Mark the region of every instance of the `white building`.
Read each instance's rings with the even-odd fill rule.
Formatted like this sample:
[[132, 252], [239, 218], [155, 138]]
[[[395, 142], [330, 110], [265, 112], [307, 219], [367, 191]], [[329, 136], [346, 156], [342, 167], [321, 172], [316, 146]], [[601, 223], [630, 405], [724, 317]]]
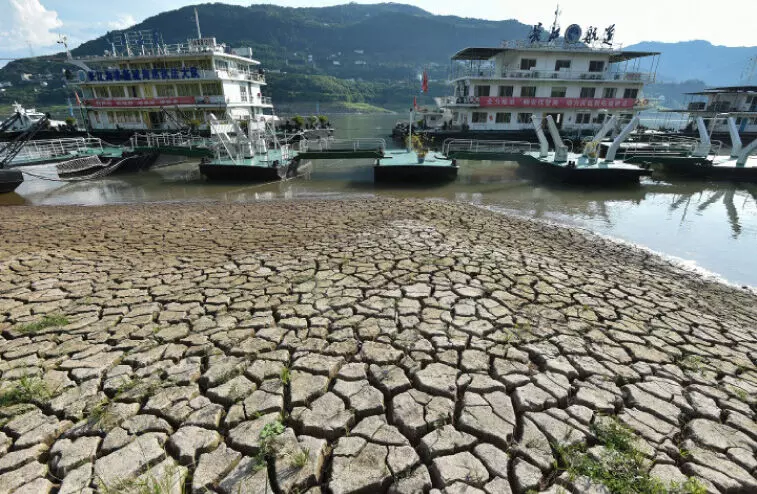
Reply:
[[[648, 106], [641, 92], [645, 83], [653, 82], [655, 78], [654, 68], [660, 53], [628, 51], [605, 46], [595, 47], [576, 41], [572, 43], [559, 39], [548, 42], [511, 41], [503, 43], [501, 47], [465, 48], [452, 57], [450, 84], [453, 88], [453, 95], [441, 101], [442, 108], [452, 111], [452, 128], [465, 128], [476, 131], [523, 131], [532, 129], [532, 114], [540, 118], [551, 114], [559, 127], [568, 133], [575, 131], [590, 133], [597, 130], [609, 115], [616, 114], [627, 119], [636, 111]], [[641, 59], [647, 59], [649, 68], [645, 70], [641, 66]], [[573, 24], [569, 29], [577, 30], [580, 39], [580, 28]]]
[[[231, 118], [259, 123], [272, 113], [272, 99], [262, 96], [261, 89], [265, 84], [265, 77], [256, 60], [233, 52], [214, 38], [191, 39], [185, 44], [167, 45], [157, 42], [149, 44], [150, 35], [139, 36], [140, 44], [128, 43], [136, 37], [131, 33], [124, 33], [124, 47], [113, 46], [104, 56], [82, 58], [70, 61], [81, 67], [76, 84], [80, 90], [82, 105], [91, 129], [99, 130], [113, 130], [118, 129], [153, 130], [185, 128], [190, 122], [199, 123], [199, 128], [206, 128], [210, 113], [222, 120], [228, 112]], [[248, 47], [240, 53], [252, 53]]]

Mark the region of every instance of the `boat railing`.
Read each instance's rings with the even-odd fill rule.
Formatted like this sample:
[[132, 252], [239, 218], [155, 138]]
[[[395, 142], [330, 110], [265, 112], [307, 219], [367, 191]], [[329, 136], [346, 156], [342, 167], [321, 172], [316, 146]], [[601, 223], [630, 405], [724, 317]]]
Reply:
[[[666, 136], [652, 136], [648, 140], [638, 141], [641, 144], [645, 144], [644, 148], [627, 147], [622, 149], [618, 156], [624, 159], [630, 155], [642, 155], [646, 157], [668, 156], [672, 153], [683, 155], [689, 155], [693, 153], [698, 146], [700, 141], [696, 138], [683, 136]], [[722, 151], [724, 145], [723, 141], [715, 140], [711, 142], [709, 154], [719, 155]]]
[[386, 143], [384, 139], [380, 138], [366, 138], [344, 139], [321, 138], [317, 139], [308, 139], [300, 142], [300, 151], [304, 152], [325, 151], [378, 151], [382, 153], [386, 150]]
[[551, 80], [612, 81], [654, 82], [654, 73], [646, 72], [621, 70], [616, 68], [610, 68], [600, 71], [554, 70], [534, 68], [522, 69], [515, 67], [505, 67], [499, 71], [494, 66], [471, 67], [461, 67], [453, 68], [451, 75], [452, 80], [463, 78], [496, 79], [532, 79]]
[[28, 141], [14, 158], [14, 162], [19, 162], [52, 159], [62, 156], [72, 155], [102, 151], [103, 146], [101, 140], [97, 138], [90, 138], [76, 137], [74, 138], [67, 138], [36, 140]]
[[524, 141], [490, 140], [466, 139], [458, 139], [450, 138], [443, 141], [442, 154], [447, 156], [451, 153], [458, 152], [486, 153], [520, 154], [531, 151], [532, 143]]
[[195, 136], [179, 133], [150, 133], [146, 134], [134, 134], [130, 139], [130, 145], [132, 150], [136, 148], [149, 148], [172, 147], [178, 147], [191, 149], [201, 147], [208, 147], [207, 139], [199, 136]]

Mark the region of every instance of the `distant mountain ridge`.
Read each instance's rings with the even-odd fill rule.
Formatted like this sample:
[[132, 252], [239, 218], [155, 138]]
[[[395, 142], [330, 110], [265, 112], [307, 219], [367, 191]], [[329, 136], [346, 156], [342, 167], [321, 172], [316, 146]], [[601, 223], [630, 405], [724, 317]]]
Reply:
[[[703, 81], [712, 86], [738, 85], [751, 57], [757, 56], [757, 46], [747, 47], [729, 47], [714, 45], [707, 41], [701, 40], [672, 43], [652, 42], [643, 42], [628, 47], [628, 49], [648, 51], [658, 51], [662, 53], [658, 72], [658, 79], [662, 82], [682, 82], [695, 79]], [[751, 83], [757, 85], [757, 72]]]

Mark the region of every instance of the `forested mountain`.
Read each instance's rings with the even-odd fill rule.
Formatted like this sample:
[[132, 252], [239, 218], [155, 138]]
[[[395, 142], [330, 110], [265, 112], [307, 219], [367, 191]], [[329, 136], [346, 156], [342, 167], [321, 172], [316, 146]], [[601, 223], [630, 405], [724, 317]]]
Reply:
[[[431, 92], [424, 101], [430, 103], [430, 97], [448, 93], [444, 85], [450, 56], [460, 49], [471, 46], [495, 46], [507, 39], [525, 39], [530, 27], [515, 20], [497, 21], [435, 15], [413, 6], [394, 3], [364, 5], [352, 3], [338, 6], [315, 8], [293, 8], [270, 5], [241, 6], [214, 3], [197, 5], [203, 36], [211, 36], [234, 47], [249, 46], [266, 69], [282, 74], [270, 74], [267, 91], [278, 103], [303, 101], [367, 103], [393, 107], [405, 106], [411, 97], [418, 94], [420, 72], [428, 68], [431, 79]], [[697, 41], [676, 44], [642, 43], [632, 48], [663, 52], [659, 73], [666, 83], [698, 78], [709, 84], [737, 83], [749, 53], [757, 53], [757, 49], [714, 47], [706, 42]], [[14, 61], [0, 70], [0, 81], [10, 81], [15, 85], [0, 94], [0, 106], [16, 100], [43, 105], [62, 104], [71, 92], [62, 87], [60, 75], [65, 65], [62, 55]], [[178, 43], [196, 35], [193, 6], [154, 15], [129, 30], [151, 29], [161, 32], [166, 43]], [[85, 43], [73, 50], [75, 56], [100, 54], [111, 46], [109, 40], [119, 33], [113, 32]], [[50, 75], [45, 87], [37, 80], [27, 83], [20, 82], [22, 73]]]

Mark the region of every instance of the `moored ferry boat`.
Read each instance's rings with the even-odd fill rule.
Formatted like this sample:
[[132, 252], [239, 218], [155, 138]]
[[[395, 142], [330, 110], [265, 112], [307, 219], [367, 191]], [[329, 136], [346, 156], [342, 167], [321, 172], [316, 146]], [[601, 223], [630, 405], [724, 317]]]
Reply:
[[295, 176], [301, 172], [301, 162], [296, 151], [288, 144], [279, 141], [271, 125], [267, 125], [260, 129], [248, 129], [247, 134], [234, 120], [220, 121], [211, 116], [209, 121], [214, 138], [212, 146], [214, 155], [212, 158], [203, 158], [199, 167], [201, 174], [209, 180], [243, 182], [275, 181]]
[[120, 133], [128, 136], [136, 131], [159, 131], [191, 128], [200, 131], [209, 131], [209, 115], [221, 116], [225, 115], [246, 125], [262, 128], [267, 120], [274, 119], [272, 100], [261, 93], [266, 84], [265, 75], [258, 61], [251, 58], [252, 50], [248, 48], [234, 50], [212, 37], [202, 37], [198, 25], [198, 37], [179, 44], [165, 44], [158, 33], [151, 31], [126, 32], [112, 35], [111, 49], [101, 55], [68, 60], [80, 68], [73, 84], [79, 89], [77, 94], [89, 131], [97, 135]]
[[731, 136], [731, 129], [728, 120], [722, 117], [728, 116], [733, 117], [739, 135], [744, 139], [757, 138], [757, 85], [740, 85], [709, 88], [698, 92], [686, 93], [685, 108], [664, 110], [668, 112], [673, 112], [688, 115], [689, 121], [683, 130], [677, 133], [688, 136], [698, 136], [697, 119], [702, 118], [708, 122], [708, 131], [713, 139], [729, 140]]
[[445, 129], [427, 130], [427, 135], [440, 139], [455, 137], [486, 139], [533, 139], [532, 118], [544, 119], [550, 114], [563, 137], [593, 135], [611, 115], [617, 115], [620, 121], [629, 121], [635, 113], [650, 105], [643, 95], [644, 84], [655, 81], [655, 70], [659, 57], [659, 52], [627, 51], [614, 44], [614, 25], [605, 29], [603, 38], [598, 38], [596, 27], [591, 27], [584, 33], [578, 24], [571, 24], [561, 38], [557, 16], [550, 31], [546, 33], [541, 24], [534, 26], [528, 40], [507, 41], [496, 47], [475, 47], [465, 48], [452, 56], [450, 78], [454, 94], [441, 100], [441, 108], [453, 114]]

